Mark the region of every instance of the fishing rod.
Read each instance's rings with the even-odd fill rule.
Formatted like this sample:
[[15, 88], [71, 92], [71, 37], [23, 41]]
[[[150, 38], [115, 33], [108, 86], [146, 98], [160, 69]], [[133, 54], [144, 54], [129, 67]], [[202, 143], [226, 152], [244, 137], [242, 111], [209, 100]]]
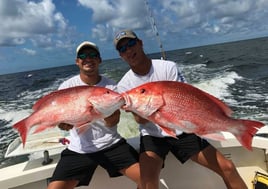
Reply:
[[155, 20], [152, 14], [152, 12], [147, 1], [148, 0], [144, 0], [144, 2], [146, 6], [147, 10], [149, 14], [149, 20], [153, 31], [157, 38], [159, 45], [159, 46], [161, 53], [161, 59], [167, 60], [166, 59], [166, 55], [164, 50], [163, 47], [160, 37], [159, 32], [158, 32]]

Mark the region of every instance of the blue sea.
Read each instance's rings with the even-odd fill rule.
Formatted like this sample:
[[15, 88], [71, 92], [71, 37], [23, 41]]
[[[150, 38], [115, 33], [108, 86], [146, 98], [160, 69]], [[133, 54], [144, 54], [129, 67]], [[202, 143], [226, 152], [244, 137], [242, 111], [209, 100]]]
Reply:
[[[220, 44], [175, 50], [166, 52], [167, 58], [176, 62], [179, 68], [184, 74], [188, 82], [201, 89], [208, 92], [222, 100], [230, 106], [234, 111], [233, 116], [237, 118], [250, 119], [261, 121], [268, 125], [268, 89], [267, 85], [268, 81], [268, 37]], [[68, 78], [79, 73], [78, 68], [74, 65], [59, 67], [4, 75], [0, 75], [0, 159], [0, 168], [8, 165], [27, 160], [27, 156], [4, 158], [7, 147], [19, 134], [11, 128], [13, 124], [31, 114], [31, 108], [35, 101], [47, 94], [57, 89], [60, 84]], [[130, 67], [120, 59], [112, 59], [110, 60], [104, 60], [100, 69], [102, 74], [115, 80], [117, 82]], [[128, 138], [139, 134], [136, 126], [131, 116], [123, 113], [119, 126], [119, 131], [121, 135]], [[149, 54], [151, 58], [159, 58], [161, 53]]]

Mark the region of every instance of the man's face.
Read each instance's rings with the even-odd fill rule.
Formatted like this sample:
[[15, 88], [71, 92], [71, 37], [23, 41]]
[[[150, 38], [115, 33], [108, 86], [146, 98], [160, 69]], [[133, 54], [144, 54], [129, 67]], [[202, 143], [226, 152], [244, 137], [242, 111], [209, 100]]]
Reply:
[[98, 73], [98, 67], [101, 62], [101, 59], [99, 54], [96, 50], [89, 48], [83, 48], [85, 49], [81, 49], [78, 54], [76, 59], [76, 63], [80, 70], [85, 72], [88, 73]]
[[117, 46], [117, 51], [118, 49], [119, 54], [125, 62], [126, 61], [130, 66], [133, 66], [137, 63], [135, 62], [139, 62], [139, 58], [142, 51], [142, 44], [140, 40], [138, 39], [125, 38], [120, 40]]

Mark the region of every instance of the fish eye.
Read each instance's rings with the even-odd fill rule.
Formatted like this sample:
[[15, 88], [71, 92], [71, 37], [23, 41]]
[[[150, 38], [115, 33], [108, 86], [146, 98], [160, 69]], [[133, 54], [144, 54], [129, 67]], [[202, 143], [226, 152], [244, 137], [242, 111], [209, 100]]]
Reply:
[[140, 92], [143, 93], [147, 92], [146, 91], [143, 87]]
[[107, 94], [110, 94], [110, 91], [106, 91]]

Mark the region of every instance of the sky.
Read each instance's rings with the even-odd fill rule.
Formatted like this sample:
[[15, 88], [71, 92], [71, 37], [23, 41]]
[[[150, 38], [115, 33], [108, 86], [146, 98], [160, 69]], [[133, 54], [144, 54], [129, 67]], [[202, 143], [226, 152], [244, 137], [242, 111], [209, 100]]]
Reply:
[[99, 46], [101, 54], [103, 60], [116, 58], [120, 58], [113, 45], [113, 38], [116, 33], [123, 29], [133, 29], [143, 41], [145, 53], [152, 53], [160, 51], [160, 47], [159, 38], [165, 51], [206, 45], [268, 36], [268, 0], [0, 0], [0, 75], [5, 74], [74, 64], [76, 47], [83, 41], [87, 40], [95, 43]]

